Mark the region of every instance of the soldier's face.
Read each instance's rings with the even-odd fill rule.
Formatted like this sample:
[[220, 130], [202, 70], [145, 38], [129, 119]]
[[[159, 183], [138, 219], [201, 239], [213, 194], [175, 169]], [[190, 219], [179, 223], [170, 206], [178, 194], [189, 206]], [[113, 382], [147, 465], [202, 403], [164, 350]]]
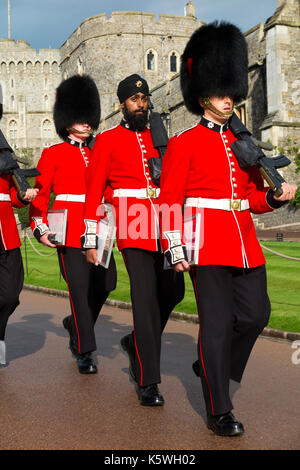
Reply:
[[[226, 97], [212, 96], [209, 98], [210, 106], [207, 102], [206, 104], [201, 97], [199, 100], [200, 105], [204, 108], [204, 116], [220, 124], [225, 123], [228, 119], [233, 108], [234, 102], [232, 98], [227, 96]], [[224, 113], [224, 116], [223, 116], [218, 113]], [[214, 108], [215, 110], [217, 112], [214, 112]]]
[[85, 123], [83, 124], [75, 123], [70, 130], [69, 137], [75, 138], [77, 140], [85, 140], [90, 135], [91, 131], [91, 127], [89, 124]]
[[144, 93], [138, 93], [134, 95], [125, 100], [125, 103], [122, 103], [122, 110], [125, 106], [129, 112], [137, 114], [137, 115], [144, 112], [148, 109], [148, 96], [143, 94]]
[[132, 96], [125, 101], [121, 106], [125, 119], [129, 125], [130, 129], [136, 131], [142, 131], [145, 127], [147, 123], [148, 119], [148, 96], [142, 93], [138, 93]]
[[212, 96], [211, 98], [210, 96], [210, 101], [215, 108], [219, 111], [223, 113], [228, 113], [232, 111], [233, 105], [233, 100], [231, 97], [225, 96], [227, 97], [222, 97]]

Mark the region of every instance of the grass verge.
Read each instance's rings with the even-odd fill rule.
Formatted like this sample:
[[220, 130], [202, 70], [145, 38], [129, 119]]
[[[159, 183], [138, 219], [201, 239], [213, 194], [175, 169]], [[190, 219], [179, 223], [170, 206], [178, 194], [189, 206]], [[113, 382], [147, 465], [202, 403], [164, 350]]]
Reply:
[[[272, 312], [268, 326], [275, 329], [294, 332], [300, 332], [300, 261], [284, 258], [264, 250], [264, 254], [267, 261], [268, 291], [272, 307]], [[56, 251], [39, 244], [31, 239], [34, 249], [28, 240], [21, 247], [23, 257], [25, 274], [25, 283], [55, 289], [67, 290], [66, 284], [60, 275]], [[111, 299], [130, 302], [129, 280], [121, 254], [115, 249], [114, 254], [117, 266], [118, 277], [117, 288], [110, 295]], [[291, 257], [300, 258], [300, 242], [267, 242], [263, 241], [263, 245], [275, 251]], [[186, 275], [186, 292], [184, 300], [176, 306], [176, 311], [191, 314], [196, 314], [196, 306], [191, 282], [188, 275]]]

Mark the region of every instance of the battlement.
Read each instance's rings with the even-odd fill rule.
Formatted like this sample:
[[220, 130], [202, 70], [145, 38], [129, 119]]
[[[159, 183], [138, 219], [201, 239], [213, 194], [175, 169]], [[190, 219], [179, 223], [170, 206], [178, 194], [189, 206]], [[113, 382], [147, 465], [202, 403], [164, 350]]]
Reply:
[[6, 51], [13, 50], [18, 51], [23, 50], [30, 49], [30, 45], [27, 41], [23, 40], [17, 40], [11, 39], [4, 38], [0, 39], [0, 50], [2, 51]]
[[116, 35], [124, 35], [128, 34], [143, 35], [150, 35], [177, 36], [182, 37], [191, 34], [196, 28], [204, 23], [200, 21], [197, 21], [196, 17], [189, 15], [184, 16], [161, 14], [157, 20], [154, 13], [130, 11], [121, 11], [119, 12], [112, 12], [109, 18], [104, 14], [95, 15], [84, 20], [80, 25], [62, 45], [60, 49], [62, 55], [62, 59], [70, 54], [84, 42], [95, 38]]

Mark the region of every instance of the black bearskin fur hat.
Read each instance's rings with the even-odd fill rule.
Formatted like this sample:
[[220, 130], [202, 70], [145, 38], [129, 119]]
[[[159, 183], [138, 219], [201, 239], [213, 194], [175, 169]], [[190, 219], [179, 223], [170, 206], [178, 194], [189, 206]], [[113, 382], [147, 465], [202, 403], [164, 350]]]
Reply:
[[243, 34], [235, 25], [225, 22], [219, 22], [215, 21], [201, 27], [194, 32], [186, 46], [182, 56], [181, 68], [180, 75], [182, 92], [187, 109], [193, 113], [198, 115], [203, 114], [203, 110], [198, 101], [199, 97], [206, 98], [213, 96], [231, 96], [236, 104], [247, 97], [248, 89], [248, 55], [247, 44]]
[[67, 128], [71, 127], [76, 123], [82, 124], [86, 123], [90, 125], [92, 129], [97, 129], [100, 122], [100, 96], [96, 84], [90, 76], [86, 75], [75, 75], [63, 81], [62, 81], [57, 90], [53, 114], [56, 130], [59, 136], [64, 140], [67, 138], [68, 134]]

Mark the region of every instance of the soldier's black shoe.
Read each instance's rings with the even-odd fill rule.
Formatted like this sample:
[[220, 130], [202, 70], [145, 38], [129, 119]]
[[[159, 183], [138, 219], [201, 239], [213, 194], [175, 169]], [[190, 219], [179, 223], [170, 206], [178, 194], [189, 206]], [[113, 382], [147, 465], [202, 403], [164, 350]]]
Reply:
[[137, 391], [138, 397], [140, 401], [140, 404], [144, 406], [162, 406], [164, 405], [164, 401], [163, 397], [159, 391], [157, 384], [153, 384], [143, 387], [137, 385]]
[[129, 372], [132, 379], [136, 382], [137, 382], [134, 369], [135, 359], [135, 354], [134, 347], [132, 343], [132, 334], [128, 334], [121, 339], [120, 342], [122, 349], [128, 354], [129, 360]]
[[86, 353], [78, 355], [77, 356], [77, 363], [78, 369], [81, 374], [93, 374], [97, 373], [97, 367], [95, 364], [91, 353]]
[[194, 372], [197, 377], [200, 377], [200, 364], [198, 359], [197, 361], [196, 361], [192, 364], [192, 368]]
[[68, 316], [63, 319], [63, 324], [64, 328], [68, 331], [70, 339], [69, 340], [69, 347], [73, 355], [77, 358], [78, 354], [76, 347], [75, 341], [73, 335], [72, 321], [72, 317], [70, 316]]
[[242, 423], [236, 420], [233, 414], [230, 412], [225, 414], [216, 416], [208, 415], [207, 420], [207, 427], [212, 430], [216, 434], [222, 436], [230, 436], [228, 437], [239, 436], [244, 433], [244, 428]]

